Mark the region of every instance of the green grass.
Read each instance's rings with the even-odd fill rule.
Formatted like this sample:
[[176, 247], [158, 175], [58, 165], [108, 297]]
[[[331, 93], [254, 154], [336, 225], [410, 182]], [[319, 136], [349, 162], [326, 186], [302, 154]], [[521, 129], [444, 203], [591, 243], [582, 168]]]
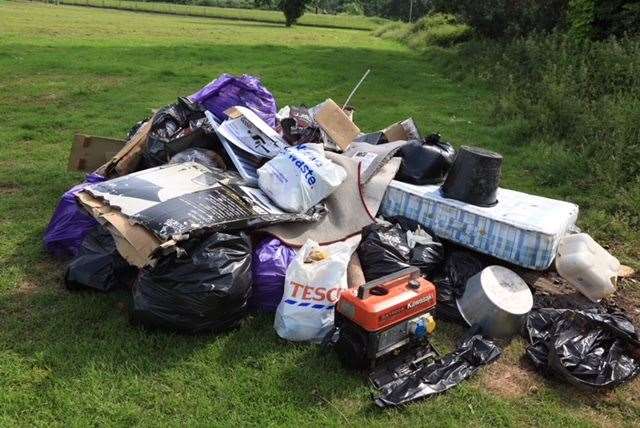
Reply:
[[[206, 17], [257, 22], [284, 24], [285, 20], [282, 12], [269, 10], [230, 8], [196, 5], [190, 5], [171, 3], [152, 2], [123, 0], [59, 0], [63, 4], [135, 11], [143, 11], [156, 13]], [[387, 20], [380, 18], [373, 18], [362, 16], [336, 15], [305, 13], [299, 20], [297, 25], [306, 26], [363, 30], [371, 30]]]
[[414, 23], [407, 23], [395, 21], [387, 23], [379, 27], [372, 32], [373, 35], [388, 40], [395, 40], [407, 44], [410, 48], [422, 51], [434, 46], [449, 47], [468, 40], [471, 38], [473, 33], [471, 27], [461, 22], [455, 16], [447, 14], [436, 13], [431, 15], [424, 16]]
[[[360, 31], [298, 27], [287, 30], [280, 25], [28, 3], [0, 2], [0, 234], [0, 425], [289, 425], [337, 425], [347, 423], [357, 426], [556, 426], [635, 425], [640, 416], [639, 381], [605, 394], [586, 394], [518, 368], [524, 344], [518, 339], [508, 346], [499, 365], [444, 395], [397, 410], [382, 411], [373, 407], [368, 387], [360, 376], [342, 369], [333, 355], [321, 355], [316, 346], [294, 345], [278, 340], [268, 316], [252, 317], [238, 330], [218, 336], [189, 337], [147, 332], [127, 325], [126, 294], [71, 294], [62, 289], [63, 266], [42, 251], [41, 236], [60, 194], [83, 177], [64, 168], [74, 132], [119, 137], [153, 109], [193, 92], [222, 72], [258, 74], [282, 104], [297, 103], [313, 104], [330, 97], [342, 101], [367, 67], [372, 73], [353, 100], [358, 125], [364, 130], [375, 130], [412, 115], [425, 131], [438, 131], [457, 145], [466, 143], [498, 150], [505, 155], [503, 186], [572, 200], [579, 190], [568, 183], [563, 186], [545, 186], [537, 172], [520, 167], [535, 151], [510, 143], [512, 124], [494, 124], [489, 114], [495, 95], [477, 81], [454, 81], [428, 57], [421, 56], [395, 42], [378, 39]], [[459, 327], [442, 322], [436, 340], [441, 349], [450, 350], [463, 331]], [[622, 255], [635, 262], [632, 251]]]

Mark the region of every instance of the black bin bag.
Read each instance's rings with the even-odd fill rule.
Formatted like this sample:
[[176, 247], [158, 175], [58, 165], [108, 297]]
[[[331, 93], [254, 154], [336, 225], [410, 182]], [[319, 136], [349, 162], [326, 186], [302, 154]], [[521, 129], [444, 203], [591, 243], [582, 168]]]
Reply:
[[437, 303], [436, 310], [438, 317], [449, 320], [464, 322], [464, 321], [457, 307], [456, 300], [463, 295], [466, 288], [467, 281], [473, 276], [485, 268], [486, 264], [472, 252], [466, 251], [452, 251], [444, 264], [443, 272], [434, 279], [436, 285], [437, 299]]
[[154, 267], [143, 269], [133, 288], [133, 310], [131, 316], [131, 322], [153, 328], [160, 328], [187, 333], [220, 332], [236, 326], [246, 313], [247, 302], [251, 289], [251, 254], [250, 241], [246, 234], [215, 233], [204, 239], [196, 242], [189, 241], [184, 247], [186, 255], [180, 258], [176, 252], [162, 257]]
[[116, 248], [115, 242], [111, 234], [102, 226], [96, 226], [83, 240], [79, 253], [69, 264], [65, 273], [65, 284], [68, 289], [73, 291], [88, 290], [94, 290], [106, 292], [129, 286], [134, 282], [138, 269], [130, 265], [121, 257]]
[[410, 141], [396, 152], [396, 156], [402, 157], [401, 165], [395, 177], [396, 180], [419, 185], [440, 183], [444, 180], [448, 171], [455, 159], [455, 151], [451, 144], [440, 140], [440, 134], [431, 134], [422, 141], [414, 140]]
[[212, 149], [218, 146], [218, 138], [208, 121], [202, 108], [199, 104], [192, 102], [186, 98], [179, 98], [176, 103], [165, 106], [154, 115], [146, 146], [142, 154], [141, 169], [146, 169], [166, 164], [175, 155], [185, 150], [192, 148]]
[[605, 313], [598, 309], [578, 310], [544, 308], [532, 310], [528, 315], [524, 327], [524, 334], [530, 345], [526, 348], [526, 354], [536, 367], [547, 375], [560, 378], [572, 384], [592, 389], [611, 388], [628, 381], [640, 373], [640, 345], [637, 332], [630, 320], [623, 313]]
[[401, 270], [410, 266], [420, 267], [422, 273], [428, 276], [439, 267], [442, 262], [444, 255], [443, 245], [436, 237], [419, 228], [415, 222], [399, 217], [394, 217], [391, 223], [385, 222], [373, 224], [364, 228], [362, 232], [362, 240], [358, 248], [358, 254], [366, 281], [370, 281]]

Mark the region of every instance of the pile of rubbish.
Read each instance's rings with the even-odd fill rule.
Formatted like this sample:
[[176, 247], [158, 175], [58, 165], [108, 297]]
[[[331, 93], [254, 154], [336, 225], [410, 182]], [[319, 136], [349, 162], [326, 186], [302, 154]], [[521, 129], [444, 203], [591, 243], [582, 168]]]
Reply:
[[[612, 387], [635, 377], [640, 370], [638, 332], [623, 313], [609, 313], [606, 309], [534, 308], [531, 287], [513, 270], [554, 270], [594, 303], [615, 292], [619, 261], [575, 226], [579, 208], [574, 204], [499, 188], [503, 156], [481, 148], [462, 146], [457, 150], [437, 133], [423, 134], [411, 117], [366, 134], [354, 123], [354, 110], [328, 99], [312, 107], [287, 106], [278, 110], [274, 97], [256, 77], [222, 75], [191, 96], [183, 97], [136, 124], [124, 140], [77, 135], [68, 167], [87, 172], [86, 180], [64, 193], [46, 230], [43, 245], [53, 255], [70, 260], [64, 277], [68, 290], [129, 291], [131, 295], [130, 321], [143, 327], [190, 333], [222, 332], [239, 326], [240, 321], [251, 312], [274, 313], [274, 329], [283, 340], [319, 343], [349, 367], [365, 372], [376, 389], [373, 400], [382, 407], [399, 405], [449, 390], [501, 356], [499, 344], [518, 334], [530, 343], [525, 353], [540, 372], [593, 388]], [[442, 356], [430, 342], [441, 320], [469, 327], [457, 350]]]

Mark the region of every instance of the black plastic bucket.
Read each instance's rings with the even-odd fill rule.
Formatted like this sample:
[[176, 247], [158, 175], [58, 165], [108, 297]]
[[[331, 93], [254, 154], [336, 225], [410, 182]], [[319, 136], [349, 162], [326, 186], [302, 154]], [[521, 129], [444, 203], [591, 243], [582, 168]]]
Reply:
[[478, 206], [489, 207], [497, 203], [497, 192], [500, 182], [501, 174], [502, 156], [498, 153], [475, 147], [462, 146], [457, 153], [456, 158], [441, 189], [443, 196]]

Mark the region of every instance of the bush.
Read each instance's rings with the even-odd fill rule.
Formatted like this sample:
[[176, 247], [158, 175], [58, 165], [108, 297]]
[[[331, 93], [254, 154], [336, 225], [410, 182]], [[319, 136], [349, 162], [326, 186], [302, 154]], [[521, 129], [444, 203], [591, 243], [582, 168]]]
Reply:
[[308, 0], [280, 0], [279, 7], [283, 12], [285, 16], [285, 23], [287, 27], [289, 27], [297, 22], [297, 21], [304, 13], [307, 1]]
[[452, 15], [439, 13], [426, 16], [417, 21], [411, 28], [406, 38], [407, 45], [415, 49], [423, 49], [429, 46], [438, 46], [447, 47], [470, 39], [472, 35], [472, 30], [468, 25], [460, 23], [458, 19]]
[[[603, 39], [612, 36], [621, 37], [627, 34], [638, 34], [640, 31], [640, 2], [636, 0], [635, 1], [621, 0], [590, 0], [593, 5], [594, 10], [592, 27], [593, 27], [592, 35], [599, 39]], [[582, 0], [587, 3], [590, 1]]]
[[593, 24], [595, 16], [595, 7], [594, 0], [570, 0], [569, 7], [569, 15], [568, 19], [569, 23], [569, 34], [576, 40], [582, 40], [591, 39], [593, 34]]
[[343, 14], [356, 16], [357, 15], [363, 15], [364, 11], [362, 7], [359, 3], [355, 2], [351, 2], [346, 4], [342, 7], [340, 12]]
[[384, 26], [373, 32], [374, 35], [378, 37], [400, 41], [405, 43], [410, 47], [414, 49], [424, 49], [430, 46], [440, 46], [447, 47], [470, 39], [472, 32], [470, 27], [464, 24], [459, 23], [455, 16], [446, 14], [434, 14], [423, 17], [414, 24], [408, 24], [397, 22], [391, 23]]
[[380, 27], [372, 32], [374, 36], [389, 40], [394, 40], [404, 42], [411, 29], [412, 25], [400, 22], [391, 22]]
[[434, 7], [436, 11], [452, 13], [460, 16], [480, 35], [490, 38], [511, 38], [535, 32], [547, 32], [565, 25], [568, 0], [434, 0]]

